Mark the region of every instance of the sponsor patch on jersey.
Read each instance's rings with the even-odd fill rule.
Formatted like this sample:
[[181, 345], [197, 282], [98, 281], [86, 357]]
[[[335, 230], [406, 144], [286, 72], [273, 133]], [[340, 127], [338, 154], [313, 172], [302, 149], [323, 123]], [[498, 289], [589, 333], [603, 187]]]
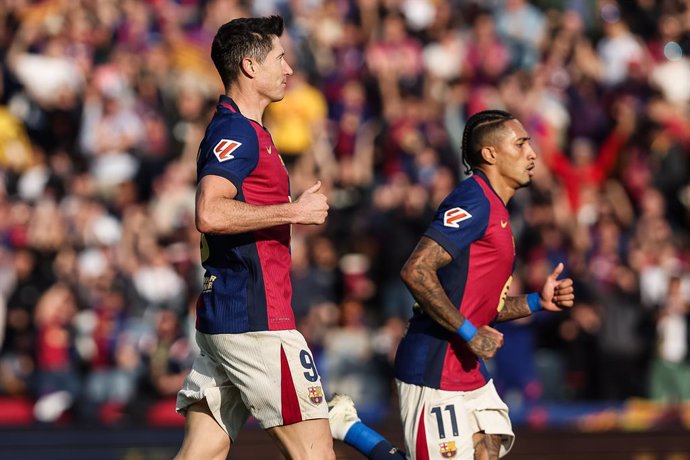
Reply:
[[444, 442], [440, 444], [440, 453], [443, 458], [453, 458], [457, 454], [457, 450], [455, 441], [447, 441], [449, 442]]
[[203, 280], [202, 294], [203, 293], [207, 293], [212, 292], [214, 281], [218, 278], [214, 275], [210, 275], [212, 276], [205, 276]]
[[316, 405], [320, 404], [323, 400], [323, 394], [322, 389], [319, 385], [314, 387], [309, 387], [308, 390], [308, 395], [311, 402]]
[[455, 228], [459, 228], [459, 222], [466, 220], [472, 217], [470, 213], [459, 207], [455, 207], [447, 210], [444, 214], [444, 226], [449, 227]]
[[234, 158], [233, 152], [242, 145], [242, 143], [234, 140], [228, 139], [221, 139], [216, 145], [213, 149], [213, 152], [217, 158], [219, 162], [223, 162]]

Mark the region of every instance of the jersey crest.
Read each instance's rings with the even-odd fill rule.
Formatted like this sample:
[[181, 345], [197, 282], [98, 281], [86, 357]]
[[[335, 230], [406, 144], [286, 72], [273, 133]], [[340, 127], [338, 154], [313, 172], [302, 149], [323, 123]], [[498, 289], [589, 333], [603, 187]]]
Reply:
[[242, 145], [242, 143], [234, 140], [228, 139], [221, 139], [216, 145], [213, 149], [213, 152], [217, 158], [219, 162], [223, 162], [234, 158], [233, 152]]
[[444, 442], [440, 444], [440, 453], [443, 458], [453, 458], [457, 454], [457, 450], [455, 441], [447, 441], [449, 442]]
[[459, 228], [459, 222], [466, 220], [472, 217], [470, 213], [463, 209], [459, 207], [455, 207], [445, 211], [443, 220], [444, 226], [454, 228]]
[[308, 390], [308, 395], [311, 402], [316, 405], [320, 404], [323, 400], [323, 394], [322, 389], [319, 385], [315, 387], [309, 387]]

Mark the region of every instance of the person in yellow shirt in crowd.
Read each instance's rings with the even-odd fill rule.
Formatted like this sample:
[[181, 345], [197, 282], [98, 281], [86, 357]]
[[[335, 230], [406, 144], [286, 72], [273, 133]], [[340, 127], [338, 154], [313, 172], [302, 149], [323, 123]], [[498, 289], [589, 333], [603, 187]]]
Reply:
[[323, 93], [309, 83], [307, 75], [302, 71], [295, 71], [289, 80], [287, 90], [284, 98], [281, 102], [270, 105], [266, 112], [266, 123], [271, 132], [273, 141], [280, 152], [287, 166], [291, 168], [304, 153], [312, 151], [317, 160], [324, 151], [322, 147], [327, 146], [326, 130], [327, 120], [327, 103]]
[[0, 168], [17, 172], [22, 172], [32, 165], [32, 149], [25, 129], [20, 120], [11, 113], [7, 108], [0, 106]]

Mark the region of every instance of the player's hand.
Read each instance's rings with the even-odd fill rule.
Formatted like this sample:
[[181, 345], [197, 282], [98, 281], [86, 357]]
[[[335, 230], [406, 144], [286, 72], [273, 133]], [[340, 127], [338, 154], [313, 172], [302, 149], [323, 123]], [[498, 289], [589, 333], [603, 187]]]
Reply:
[[489, 326], [483, 326], [477, 330], [477, 332], [473, 338], [467, 343], [471, 351], [480, 358], [484, 359], [493, 358], [498, 350], [504, 343], [504, 338], [502, 333]]
[[553, 311], [559, 311], [573, 306], [575, 297], [572, 279], [568, 278], [560, 280], [557, 279], [564, 269], [563, 263], [559, 263], [547, 278], [540, 294], [541, 305], [544, 310]]
[[301, 224], [323, 224], [327, 216], [329, 207], [326, 196], [319, 191], [321, 187], [321, 182], [317, 181], [316, 183], [304, 191], [300, 197], [295, 201], [295, 205], [298, 206], [297, 211], [296, 223]]

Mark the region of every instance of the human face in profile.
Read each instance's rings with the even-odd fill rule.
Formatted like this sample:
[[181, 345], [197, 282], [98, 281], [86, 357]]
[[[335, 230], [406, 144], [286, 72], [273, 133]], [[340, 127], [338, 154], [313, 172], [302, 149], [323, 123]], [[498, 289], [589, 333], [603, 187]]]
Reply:
[[530, 184], [534, 173], [535, 162], [537, 156], [530, 143], [530, 138], [527, 132], [521, 123], [515, 119], [504, 122], [503, 129], [494, 146], [497, 156], [496, 166], [499, 172], [501, 178], [506, 185], [515, 190]]
[[256, 73], [256, 84], [258, 92], [273, 102], [282, 100], [285, 94], [287, 83], [287, 77], [293, 74], [293, 70], [285, 59], [285, 51], [278, 36], [274, 36], [272, 42], [273, 47], [262, 62], [257, 62], [258, 70]]

